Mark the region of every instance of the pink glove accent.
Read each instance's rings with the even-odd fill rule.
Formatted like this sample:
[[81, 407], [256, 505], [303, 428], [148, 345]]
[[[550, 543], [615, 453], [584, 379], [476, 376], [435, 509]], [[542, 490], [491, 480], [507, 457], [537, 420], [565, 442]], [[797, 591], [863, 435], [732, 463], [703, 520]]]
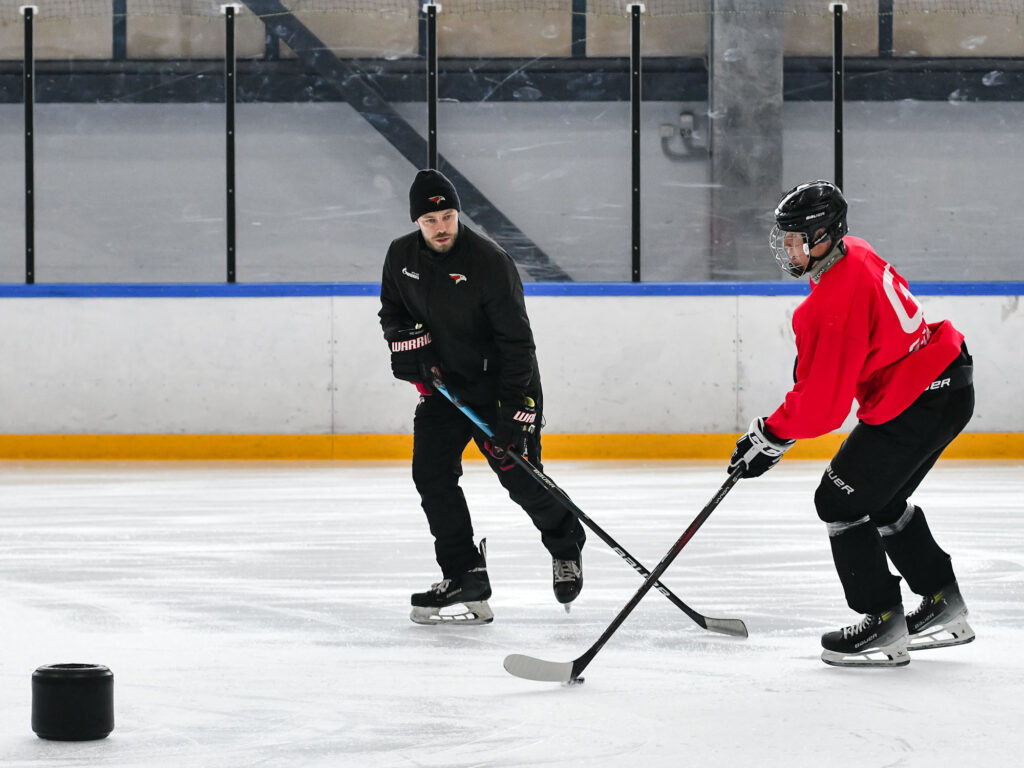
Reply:
[[413, 382], [417, 390], [421, 395], [428, 396], [432, 395], [432, 390], [425, 384], [421, 382]]

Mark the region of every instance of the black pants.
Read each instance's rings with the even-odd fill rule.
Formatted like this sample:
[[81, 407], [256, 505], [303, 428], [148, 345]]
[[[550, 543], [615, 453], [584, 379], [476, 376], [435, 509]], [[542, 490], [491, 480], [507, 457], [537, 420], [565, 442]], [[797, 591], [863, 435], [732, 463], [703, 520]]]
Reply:
[[[504, 469], [483, 448], [485, 437], [466, 416], [439, 393], [421, 397], [414, 416], [414, 447], [412, 473], [435, 544], [436, 559], [446, 579], [458, 576], [474, 566], [478, 559], [470, 513], [458, 481], [462, 474], [462, 453], [472, 438], [513, 501], [525, 510], [541, 534], [542, 543], [552, 556], [562, 559], [576, 559], [585, 540], [585, 533], [577, 517], [564, 507], [525, 471], [515, 464]], [[528, 456], [531, 463], [542, 470], [539, 431], [530, 440]], [[487, 423], [494, 424], [497, 408], [473, 405], [473, 410]]]
[[971, 358], [965, 351], [936, 381], [952, 374], [952, 385], [926, 391], [900, 415], [882, 425], [858, 423], [829, 464], [814, 497], [818, 516], [827, 523], [834, 562], [850, 608], [859, 613], [879, 613], [901, 603], [900, 579], [888, 570], [887, 556], [913, 592], [923, 595], [937, 591], [955, 578], [950, 558], [935, 542], [921, 509], [908, 501], [948, 444], [963, 430], [974, 412]]

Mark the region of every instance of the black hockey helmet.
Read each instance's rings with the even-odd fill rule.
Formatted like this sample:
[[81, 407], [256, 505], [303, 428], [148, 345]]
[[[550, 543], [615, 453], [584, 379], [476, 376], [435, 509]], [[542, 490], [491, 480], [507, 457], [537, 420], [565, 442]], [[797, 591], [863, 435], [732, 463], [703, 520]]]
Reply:
[[836, 185], [826, 180], [817, 180], [796, 186], [785, 194], [775, 210], [776, 224], [772, 231], [770, 241], [776, 258], [783, 270], [792, 275], [800, 277], [805, 271], [793, 265], [784, 247], [784, 233], [793, 232], [802, 234], [807, 254], [817, 245], [828, 240], [837, 244], [848, 231], [847, 216], [848, 204], [842, 193]]

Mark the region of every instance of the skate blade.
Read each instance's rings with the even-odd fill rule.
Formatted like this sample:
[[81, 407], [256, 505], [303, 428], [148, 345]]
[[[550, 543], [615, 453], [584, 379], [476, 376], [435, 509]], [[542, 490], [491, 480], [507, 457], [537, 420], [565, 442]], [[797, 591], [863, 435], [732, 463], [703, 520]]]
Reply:
[[911, 662], [907, 647], [903, 645], [869, 649], [856, 654], [847, 654], [826, 650], [822, 652], [821, 659], [825, 664], [838, 667], [889, 667], [906, 666]]
[[493, 622], [493, 613], [486, 601], [473, 601], [465, 603], [459, 603], [441, 608], [418, 607], [414, 606], [410, 614], [410, 619], [415, 623], [423, 625], [474, 625], [487, 624]]
[[909, 649], [913, 651], [947, 647], [962, 645], [972, 642], [976, 636], [975, 632], [962, 617], [948, 624], [932, 627], [922, 632], [910, 636]]

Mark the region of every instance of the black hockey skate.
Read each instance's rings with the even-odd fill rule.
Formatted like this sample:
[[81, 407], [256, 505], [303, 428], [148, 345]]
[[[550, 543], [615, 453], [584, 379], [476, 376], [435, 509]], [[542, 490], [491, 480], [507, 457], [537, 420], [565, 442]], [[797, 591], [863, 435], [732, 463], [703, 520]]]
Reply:
[[824, 634], [821, 639], [823, 650], [821, 658], [826, 664], [845, 667], [866, 666], [903, 666], [911, 662], [908, 650], [908, 631], [902, 606], [898, 605], [880, 614], [868, 614], [857, 624]]
[[479, 549], [480, 554], [477, 566], [457, 577], [443, 580], [432, 585], [428, 591], [412, 594], [411, 599], [412, 608], [410, 619], [415, 623], [427, 625], [452, 624], [466, 625], [485, 624], [493, 621], [493, 614], [487, 603], [491, 593], [486, 566], [486, 540], [481, 540]]
[[942, 589], [924, 597], [918, 607], [906, 617], [910, 637], [909, 648], [915, 650], [938, 648], [965, 644], [975, 640], [975, 633], [966, 620], [968, 611], [959, 589], [958, 585], [955, 581]]
[[553, 588], [554, 594], [559, 603], [563, 604], [567, 613], [570, 611], [570, 605], [580, 594], [583, 585], [582, 562], [582, 554], [573, 559], [565, 559], [553, 558], [552, 562], [553, 578]]

